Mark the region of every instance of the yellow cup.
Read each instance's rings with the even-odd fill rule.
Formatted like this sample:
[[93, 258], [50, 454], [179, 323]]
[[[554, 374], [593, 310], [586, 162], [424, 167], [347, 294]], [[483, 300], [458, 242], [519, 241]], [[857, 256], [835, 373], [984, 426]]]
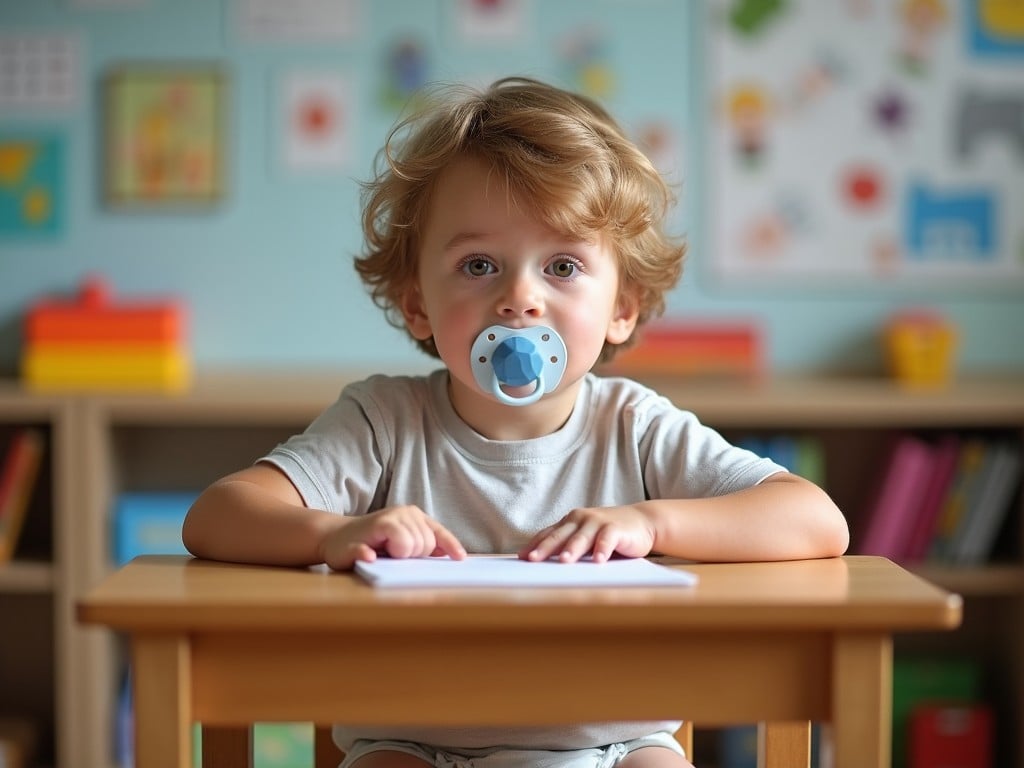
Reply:
[[890, 373], [899, 383], [914, 387], [938, 387], [947, 384], [953, 377], [957, 339], [956, 329], [949, 321], [939, 315], [931, 313], [908, 313], [895, 316], [887, 323], [884, 334], [887, 357]]

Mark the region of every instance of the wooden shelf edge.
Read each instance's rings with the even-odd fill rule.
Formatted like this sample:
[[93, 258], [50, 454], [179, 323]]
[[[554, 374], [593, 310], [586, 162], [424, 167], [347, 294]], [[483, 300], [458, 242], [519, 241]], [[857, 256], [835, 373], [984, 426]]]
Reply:
[[968, 597], [1024, 596], [1024, 565], [1014, 564], [993, 564], [971, 567], [948, 566], [924, 563], [906, 565], [907, 568], [926, 580], [946, 589]]
[[55, 588], [56, 579], [54, 566], [49, 562], [16, 560], [0, 565], [0, 594], [41, 594], [52, 593]]

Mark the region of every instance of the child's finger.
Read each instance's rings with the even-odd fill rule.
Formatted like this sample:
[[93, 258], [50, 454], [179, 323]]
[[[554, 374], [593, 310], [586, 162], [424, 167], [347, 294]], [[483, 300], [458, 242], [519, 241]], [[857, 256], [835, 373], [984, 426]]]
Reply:
[[429, 523], [434, 535], [436, 545], [434, 549], [434, 553], [445, 554], [453, 559], [460, 560], [465, 558], [467, 553], [458, 538], [440, 523], [432, 519], [428, 519]]
[[564, 520], [540, 532], [526, 549], [526, 559], [533, 561], [543, 561], [554, 555], [563, 551], [569, 538], [578, 530], [577, 523]]
[[598, 530], [593, 524], [582, 524], [566, 539], [559, 555], [559, 560], [564, 563], [571, 563], [575, 562], [592, 550]]
[[599, 563], [607, 561], [615, 552], [621, 538], [614, 528], [610, 526], [604, 526], [595, 537], [592, 550], [592, 560]]

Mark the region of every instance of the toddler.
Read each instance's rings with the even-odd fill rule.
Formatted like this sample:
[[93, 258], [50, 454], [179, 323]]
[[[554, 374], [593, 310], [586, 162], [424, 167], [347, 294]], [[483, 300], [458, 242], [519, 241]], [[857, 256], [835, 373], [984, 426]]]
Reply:
[[[191, 507], [183, 529], [184, 543], [195, 556], [236, 562], [349, 569], [359, 560], [513, 552], [525, 560], [636, 557], [657, 553], [704, 561], [774, 560], [839, 556], [849, 544], [846, 520], [823, 490], [772, 462], [730, 444], [687, 411], [632, 380], [596, 376], [591, 370], [631, 342], [639, 326], [663, 310], [665, 294], [681, 276], [684, 247], [664, 234], [662, 222], [673, 199], [659, 175], [607, 112], [592, 100], [536, 81], [509, 77], [480, 92], [452, 87], [391, 132], [363, 198], [365, 247], [355, 266], [377, 305], [442, 367], [425, 377], [374, 376], [349, 386], [311, 425], [252, 465], [211, 484]], [[690, 766], [673, 736], [679, 722], [629, 722], [529, 728], [335, 728], [335, 738], [346, 754], [344, 768], [413, 768], [461, 766], [480, 768], [683, 768]], [[339, 648], [338, 652], [358, 656], [359, 648]]]

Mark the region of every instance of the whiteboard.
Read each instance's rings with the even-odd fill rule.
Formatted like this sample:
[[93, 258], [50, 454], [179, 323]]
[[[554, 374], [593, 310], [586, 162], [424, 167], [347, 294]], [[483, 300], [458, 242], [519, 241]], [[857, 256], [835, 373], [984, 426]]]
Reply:
[[714, 275], [729, 283], [777, 281], [863, 288], [865, 284], [1023, 286], [1024, 279], [1024, 4], [989, 0], [790, 0], [786, 3], [711, 1], [705, 21], [709, 105], [707, 213]]

